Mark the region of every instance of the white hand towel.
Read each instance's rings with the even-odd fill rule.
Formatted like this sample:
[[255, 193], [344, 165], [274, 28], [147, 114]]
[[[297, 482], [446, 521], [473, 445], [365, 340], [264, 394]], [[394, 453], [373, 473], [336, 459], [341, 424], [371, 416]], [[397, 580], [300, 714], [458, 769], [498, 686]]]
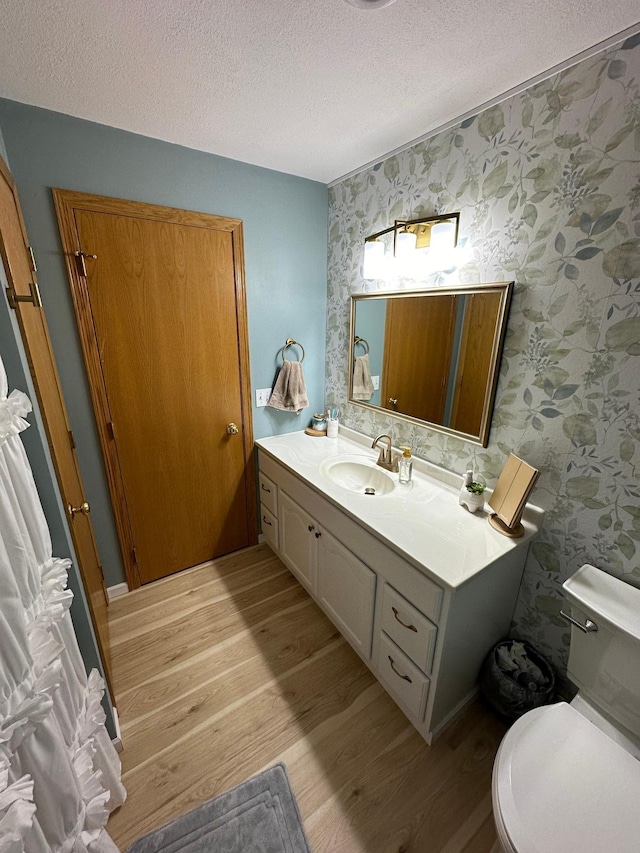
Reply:
[[375, 389], [371, 377], [369, 358], [368, 353], [354, 358], [353, 386], [353, 399], [357, 400], [368, 401], [371, 397]]
[[286, 360], [279, 372], [267, 405], [279, 410], [295, 412], [299, 414], [301, 410], [309, 405], [301, 362]]

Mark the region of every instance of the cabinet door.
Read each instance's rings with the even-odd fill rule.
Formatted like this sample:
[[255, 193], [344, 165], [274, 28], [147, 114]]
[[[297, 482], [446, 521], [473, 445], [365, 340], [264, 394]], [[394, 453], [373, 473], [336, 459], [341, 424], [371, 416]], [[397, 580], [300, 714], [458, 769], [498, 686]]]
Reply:
[[370, 659], [371, 650], [376, 580], [376, 574], [323, 528], [318, 543], [318, 593], [320, 602], [339, 629], [364, 658]]
[[280, 551], [282, 557], [299, 581], [312, 593], [316, 594], [316, 568], [317, 538], [315, 534], [320, 532], [318, 526], [314, 519], [284, 493], [280, 491], [279, 516]]

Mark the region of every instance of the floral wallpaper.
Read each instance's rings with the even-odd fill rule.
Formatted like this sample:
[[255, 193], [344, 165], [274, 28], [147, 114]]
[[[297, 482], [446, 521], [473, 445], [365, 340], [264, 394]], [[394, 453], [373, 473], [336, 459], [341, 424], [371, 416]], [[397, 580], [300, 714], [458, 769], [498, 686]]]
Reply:
[[[564, 671], [569, 635], [559, 615], [562, 581], [586, 561], [640, 587], [640, 34], [619, 45], [562, 72], [456, 126], [333, 186], [330, 191], [327, 380], [330, 405], [340, 404], [345, 424], [371, 435], [390, 430], [395, 444], [411, 444], [415, 454], [460, 473], [473, 464], [493, 486], [511, 450], [542, 471], [531, 500], [546, 510], [544, 529], [529, 551], [512, 633], [527, 638]], [[461, 210], [458, 266], [420, 282], [393, 282], [390, 289], [509, 280], [516, 282], [488, 448], [481, 447], [347, 403], [349, 295], [380, 287], [361, 276], [363, 238], [399, 219]]]

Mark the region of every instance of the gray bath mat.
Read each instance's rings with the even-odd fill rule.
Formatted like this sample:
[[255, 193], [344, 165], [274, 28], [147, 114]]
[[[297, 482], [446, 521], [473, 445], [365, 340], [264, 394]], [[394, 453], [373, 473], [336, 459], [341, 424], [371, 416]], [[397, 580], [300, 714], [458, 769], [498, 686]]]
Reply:
[[199, 807], [135, 841], [129, 849], [129, 853], [220, 853], [310, 853], [295, 799], [290, 788], [284, 765], [277, 764], [233, 789], [205, 803]]

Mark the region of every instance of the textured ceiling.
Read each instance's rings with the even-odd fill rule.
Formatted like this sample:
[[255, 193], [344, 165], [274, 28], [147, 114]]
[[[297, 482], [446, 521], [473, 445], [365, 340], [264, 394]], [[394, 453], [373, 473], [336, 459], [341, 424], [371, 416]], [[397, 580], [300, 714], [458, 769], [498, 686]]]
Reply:
[[0, 95], [220, 155], [327, 182], [385, 154], [638, 22], [638, 0], [620, 0], [609, 5], [599, 0], [530, 0], [526, 3], [501, 0], [450, 0], [444, 4], [422, 0], [401, 0], [378, 10], [362, 10], [342, 0], [2, 0], [0, 31]]

